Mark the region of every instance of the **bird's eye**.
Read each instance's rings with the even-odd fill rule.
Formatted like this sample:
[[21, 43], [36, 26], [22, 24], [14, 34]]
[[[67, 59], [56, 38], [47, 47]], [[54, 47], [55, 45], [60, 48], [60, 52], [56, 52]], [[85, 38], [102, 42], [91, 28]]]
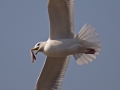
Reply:
[[39, 43], [36, 45], [39, 46], [41, 44]]

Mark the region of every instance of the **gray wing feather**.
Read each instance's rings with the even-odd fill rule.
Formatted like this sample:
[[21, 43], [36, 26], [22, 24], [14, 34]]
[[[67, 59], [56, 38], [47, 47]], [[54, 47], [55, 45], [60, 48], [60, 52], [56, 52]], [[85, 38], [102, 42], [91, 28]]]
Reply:
[[38, 78], [37, 83], [35, 89], [36, 90], [60, 90], [63, 78], [68, 65], [69, 60], [69, 56], [67, 57], [48, 57], [47, 56], [46, 61], [45, 63], [41, 73], [39, 77]]
[[73, 0], [49, 0], [48, 3], [48, 10], [50, 22], [50, 39], [54, 40], [55, 39], [63, 39], [72, 38], [74, 37], [73, 26]]

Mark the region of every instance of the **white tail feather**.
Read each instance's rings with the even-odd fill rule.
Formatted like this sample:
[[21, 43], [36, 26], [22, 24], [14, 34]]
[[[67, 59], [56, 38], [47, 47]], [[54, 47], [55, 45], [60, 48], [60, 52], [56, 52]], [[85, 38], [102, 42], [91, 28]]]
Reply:
[[79, 65], [86, 64], [89, 62], [92, 62], [95, 58], [96, 60], [96, 56], [100, 54], [99, 53], [101, 48], [100, 39], [99, 41], [99, 36], [95, 30], [95, 29], [90, 26], [91, 25], [85, 24], [82, 28], [78, 34], [75, 38], [78, 38], [83, 41], [81, 43], [83, 47], [95, 49], [96, 53], [95, 51], [95, 54], [87, 54], [83, 53], [75, 54], [73, 55], [76, 61]]

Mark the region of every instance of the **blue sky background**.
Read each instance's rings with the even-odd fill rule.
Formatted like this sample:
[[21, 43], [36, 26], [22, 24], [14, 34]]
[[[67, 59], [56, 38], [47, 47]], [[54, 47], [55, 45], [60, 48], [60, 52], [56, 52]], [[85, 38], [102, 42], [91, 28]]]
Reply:
[[[45, 55], [41, 54], [40, 52], [37, 56], [37, 60], [32, 64], [31, 62], [29, 50], [39, 41], [45, 41], [48, 39], [49, 35], [49, 22], [47, 10], [47, 1], [49, 0], [0, 0], [0, 90], [32, 90], [34, 89], [37, 78], [42, 68], [43, 64], [45, 60]], [[101, 40], [102, 46], [102, 50], [96, 60], [86, 65], [79, 66], [75, 61], [73, 57], [71, 56], [70, 62], [63, 81], [62, 90], [120, 90], [120, 0], [84, 0], [75, 0], [74, 3], [74, 20], [75, 34], [77, 34], [81, 28], [85, 23], [87, 23], [91, 25], [96, 29], [99, 34]]]

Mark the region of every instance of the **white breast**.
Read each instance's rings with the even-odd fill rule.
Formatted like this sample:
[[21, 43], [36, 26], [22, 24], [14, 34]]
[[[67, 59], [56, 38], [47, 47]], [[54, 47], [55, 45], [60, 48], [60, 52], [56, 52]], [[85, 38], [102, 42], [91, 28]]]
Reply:
[[80, 41], [79, 41], [76, 39], [63, 39], [59, 40], [48, 40], [44, 48], [44, 52], [43, 53], [48, 56], [55, 57], [67, 56], [71, 54], [73, 54], [78, 51], [78, 49], [80, 46]]

